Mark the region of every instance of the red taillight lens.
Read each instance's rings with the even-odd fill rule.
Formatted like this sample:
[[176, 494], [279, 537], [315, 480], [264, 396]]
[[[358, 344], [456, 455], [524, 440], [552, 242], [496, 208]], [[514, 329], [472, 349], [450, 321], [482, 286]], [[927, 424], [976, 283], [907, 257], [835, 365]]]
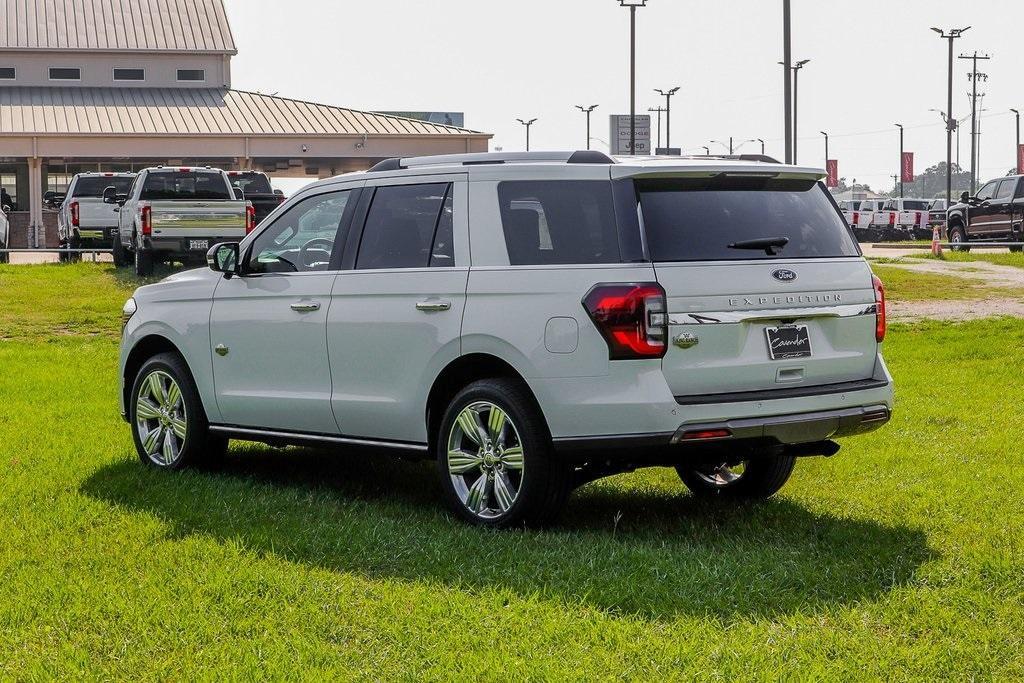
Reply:
[[854, 211], [852, 215], [852, 223], [854, 224], [858, 224], [859, 222], [859, 212]]
[[884, 285], [877, 276], [872, 275], [872, 280], [877, 308], [876, 317], [876, 341], [879, 343], [883, 342], [886, 334], [886, 306]]
[[583, 304], [593, 322], [608, 344], [610, 360], [626, 359], [659, 358], [665, 355], [667, 334], [667, 316], [666, 295], [664, 290], [658, 283], [631, 283], [627, 284], [598, 284], [583, 298]]
[[715, 429], [711, 430], [701, 430], [685, 432], [680, 439], [684, 441], [707, 440], [712, 440], [728, 438], [732, 436], [732, 432], [727, 429]]
[[890, 212], [889, 215], [889, 226], [894, 226], [896, 222], [896, 213], [894, 212]]
[[72, 202], [69, 207], [70, 211], [71, 219], [72, 226], [79, 227], [80, 223], [79, 202]]
[[152, 234], [152, 222], [151, 207], [147, 205], [141, 207], [140, 212], [140, 221], [142, 234], [148, 236]]
[[921, 213], [920, 211], [916, 213], [916, 219], [915, 223], [918, 225], [922, 225], [922, 211]]
[[255, 208], [249, 204], [246, 208], [246, 225], [245, 229], [247, 235], [255, 228], [256, 224], [256, 217]]

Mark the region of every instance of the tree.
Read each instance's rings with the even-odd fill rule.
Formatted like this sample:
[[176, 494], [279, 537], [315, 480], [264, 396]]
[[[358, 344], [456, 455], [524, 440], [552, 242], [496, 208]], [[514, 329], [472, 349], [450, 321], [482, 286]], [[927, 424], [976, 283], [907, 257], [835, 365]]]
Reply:
[[[946, 187], [946, 162], [941, 162], [928, 168], [923, 173], [916, 175], [913, 183], [904, 183], [904, 197], [932, 198], [945, 195]], [[954, 200], [961, 192], [969, 190], [970, 182], [970, 173], [961, 169], [955, 162], [952, 167], [952, 191]], [[891, 197], [899, 195], [899, 183], [893, 189], [885, 194]]]

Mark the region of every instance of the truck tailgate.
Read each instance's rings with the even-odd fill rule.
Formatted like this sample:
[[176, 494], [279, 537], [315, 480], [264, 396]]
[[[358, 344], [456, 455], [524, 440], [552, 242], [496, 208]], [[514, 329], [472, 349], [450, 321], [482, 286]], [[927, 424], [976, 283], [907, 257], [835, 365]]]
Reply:
[[240, 237], [245, 235], [246, 219], [246, 203], [242, 201], [181, 201], [166, 200], [150, 202], [153, 237], [187, 237], [191, 236], [228, 237]]

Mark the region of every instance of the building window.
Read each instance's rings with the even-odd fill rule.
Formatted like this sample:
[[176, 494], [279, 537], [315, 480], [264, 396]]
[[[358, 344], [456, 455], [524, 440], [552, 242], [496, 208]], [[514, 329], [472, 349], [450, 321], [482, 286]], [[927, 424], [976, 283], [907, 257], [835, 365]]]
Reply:
[[113, 68], [113, 81], [145, 81], [145, 70], [141, 68]]
[[76, 81], [81, 80], [81, 68], [51, 67], [49, 70], [49, 80], [69, 80]]
[[206, 80], [205, 70], [201, 69], [177, 69], [177, 81], [194, 81], [201, 82]]
[[16, 77], [16, 71], [14, 67], [0, 67], [0, 80], [14, 80]]

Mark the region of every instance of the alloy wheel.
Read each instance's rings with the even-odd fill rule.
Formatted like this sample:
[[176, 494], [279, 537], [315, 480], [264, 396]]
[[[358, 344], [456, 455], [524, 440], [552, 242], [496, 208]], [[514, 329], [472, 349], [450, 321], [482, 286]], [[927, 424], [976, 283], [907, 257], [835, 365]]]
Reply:
[[135, 404], [135, 420], [140, 444], [146, 455], [153, 463], [163, 467], [173, 466], [180, 457], [188, 429], [187, 413], [180, 388], [175, 379], [162, 370], [155, 370], [142, 380]]
[[456, 495], [468, 511], [482, 519], [497, 519], [506, 514], [516, 501], [522, 487], [524, 472], [524, 454], [522, 442], [516, 427], [508, 414], [495, 404], [485, 401], [477, 401], [463, 408], [455, 420], [448, 437], [447, 466]]

